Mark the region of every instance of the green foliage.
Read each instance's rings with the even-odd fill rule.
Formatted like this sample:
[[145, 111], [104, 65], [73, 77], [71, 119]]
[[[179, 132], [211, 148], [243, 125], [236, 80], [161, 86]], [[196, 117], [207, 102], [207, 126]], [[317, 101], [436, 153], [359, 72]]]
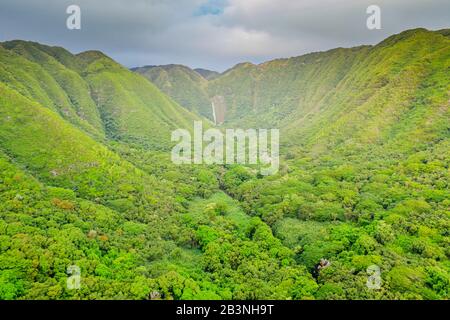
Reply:
[[[20, 41], [4, 42], [0, 47], [0, 299], [448, 299], [450, 279], [450, 222], [449, 161], [450, 41], [447, 31], [431, 32], [419, 28], [396, 35], [375, 46], [336, 50], [269, 62], [259, 65], [241, 64], [208, 80], [181, 66], [146, 68], [137, 71], [155, 82], [156, 86], [96, 50], [74, 55], [61, 48]], [[197, 116], [176, 104], [203, 115], [210, 114], [210, 97], [223, 94], [227, 105], [226, 126], [282, 127], [282, 160], [280, 174], [264, 177], [246, 166], [176, 166], [170, 160], [170, 132], [176, 128], [190, 128]], [[70, 265], [81, 268], [81, 289], [71, 291], [66, 284]], [[380, 267], [381, 289], [367, 287], [370, 266]], [[172, 95], [173, 101], [156, 88]]]

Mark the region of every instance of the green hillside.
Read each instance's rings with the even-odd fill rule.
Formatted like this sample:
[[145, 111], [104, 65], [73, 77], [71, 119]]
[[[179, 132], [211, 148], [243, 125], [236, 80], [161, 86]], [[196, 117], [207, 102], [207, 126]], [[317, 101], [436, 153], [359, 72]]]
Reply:
[[449, 39], [438, 34], [419, 29], [406, 32], [388, 39], [370, 49], [362, 60], [354, 65], [336, 87], [317, 101], [317, 108], [320, 112], [309, 112], [305, 117], [303, 109], [300, 115], [294, 117], [297, 121], [291, 122], [285, 132], [294, 133], [317, 148], [320, 143], [332, 144], [333, 147], [341, 143], [349, 144], [358, 143], [366, 145], [378, 142], [382, 143], [394, 139], [394, 135], [401, 135], [400, 143], [404, 146], [408, 146], [408, 140], [420, 138], [427, 139], [427, 134], [419, 134], [410, 131], [426, 129], [423, 125], [436, 127], [430, 130], [445, 130], [445, 120], [447, 113], [448, 101], [446, 99], [450, 77], [446, 71], [449, 65]]
[[[317, 67], [310, 81], [317, 83], [308, 90], [308, 82], [298, 87], [308, 99], [297, 98], [290, 102], [292, 108], [287, 118], [265, 117], [273, 113], [270, 107], [253, 116], [258, 120], [230, 120], [230, 124], [265, 125], [280, 125], [284, 158], [279, 176], [262, 179], [248, 173], [244, 180], [230, 170], [230, 182], [225, 190], [239, 200], [249, 215], [257, 216], [270, 225], [286, 246], [299, 251], [298, 260], [311, 269], [321, 257], [331, 257], [334, 265], [321, 272], [318, 278], [319, 288], [315, 297], [326, 299], [351, 299], [372, 297], [366, 287], [366, 268], [374, 264], [379, 266], [384, 284], [377, 297], [394, 298], [431, 299], [448, 298], [449, 278], [449, 253], [448, 249], [450, 158], [449, 148], [450, 58], [450, 41], [440, 33], [417, 29], [394, 36], [373, 47], [363, 47], [350, 50], [340, 49], [321, 54], [314, 54], [314, 58], [327, 65], [326, 56], [337, 62], [330, 65], [332, 72]], [[246, 78], [251, 84], [247, 87], [260, 88], [269, 77], [274, 85], [289, 75], [285, 72], [263, 74], [265, 70], [275, 70], [292, 61], [289, 59], [256, 66], [247, 64], [239, 66], [215, 81], [234, 83], [229, 77], [236, 77], [236, 82]], [[269, 106], [267, 95], [278, 91], [257, 91], [258, 106]], [[236, 107], [245, 105], [249, 95], [232, 95]], [[342, 65], [336, 57], [340, 54], [351, 55]], [[250, 81], [241, 74], [248, 72], [255, 81]], [[295, 96], [285, 92], [286, 99]], [[311, 56], [293, 59], [300, 61]], [[307, 63], [301, 67], [306, 73]]]
[[55, 59], [39, 49], [41, 46], [37, 44], [20, 41], [1, 43], [0, 51], [1, 59], [1, 67], [0, 74], [3, 82], [23, 95], [42, 104], [48, 108], [57, 112], [64, 118], [79, 127], [93, 135], [101, 136], [104, 135], [103, 129], [98, 111], [89, 94], [89, 87], [77, 73], [71, 70], [66, 68]]
[[[342, 48], [259, 64], [242, 63], [219, 75], [196, 72], [182, 66], [143, 67], [132, 72], [99, 51], [88, 51], [75, 55], [62, 48], [22, 41], [0, 43], [0, 299], [442, 299], [450, 298], [450, 169], [450, 41], [448, 29], [434, 32], [418, 28], [395, 35], [376, 45], [346, 49]], [[226, 121], [220, 128], [281, 128], [281, 165], [277, 175], [262, 177], [254, 168], [238, 165], [212, 166], [203, 165], [179, 166], [170, 162], [171, 132], [177, 128], [192, 129], [193, 120], [212, 119], [211, 100], [223, 101]], [[81, 288], [75, 291], [67, 286], [67, 267], [74, 265], [81, 269]], [[368, 268], [380, 269], [380, 288], [370, 288]]]
[[207, 80], [211, 80], [220, 76], [220, 73], [215, 71], [210, 70], [201, 68], [197, 68], [193, 70], [203, 77]]
[[[448, 45], [448, 29], [433, 32], [422, 29], [414, 29], [392, 37], [375, 46], [364, 46], [347, 49], [341, 48], [285, 59], [279, 59], [256, 65], [249, 63], [241, 63], [223, 73], [212, 78], [208, 81], [183, 81], [187, 74], [192, 74], [193, 70], [183, 66], [163, 66], [147, 68], [147, 78], [156, 84], [183, 106], [189, 109], [193, 109], [192, 105], [196, 103], [194, 98], [201, 96], [203, 100], [196, 105], [204, 105], [207, 98], [211, 102], [216, 95], [224, 97], [226, 107], [225, 126], [236, 127], [280, 127], [288, 133], [287, 137], [291, 140], [290, 133], [303, 134], [308, 130], [315, 134], [323, 127], [331, 128], [323, 123], [333, 121], [341, 115], [337, 114], [332, 117], [331, 113], [346, 112], [345, 106], [337, 106], [342, 103], [353, 109], [355, 105], [361, 105], [375, 96], [385, 94], [386, 89], [395, 85], [394, 77], [400, 80], [407, 68], [418, 80], [424, 77], [426, 70], [416, 73], [412, 69], [414, 64], [420, 64], [428, 59], [434, 59], [431, 54], [435, 51], [444, 50]], [[137, 72], [144, 73], [146, 68], [135, 68]], [[381, 88], [385, 88], [383, 94], [377, 91]], [[206, 89], [208, 98], [203, 95]]]
[[132, 69], [133, 71], [142, 75], [148, 79], [160, 89], [174, 99], [179, 104], [187, 109], [212, 120], [211, 102], [210, 101], [206, 91], [207, 81], [202, 75], [187, 67], [179, 65], [168, 65], [164, 66], [150, 66]]

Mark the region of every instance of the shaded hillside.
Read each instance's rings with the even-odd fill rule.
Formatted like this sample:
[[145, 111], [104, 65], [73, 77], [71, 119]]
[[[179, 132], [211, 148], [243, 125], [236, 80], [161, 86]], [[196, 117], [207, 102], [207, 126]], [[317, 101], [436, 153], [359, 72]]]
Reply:
[[207, 81], [202, 75], [187, 67], [179, 65], [167, 65], [165, 66], [151, 66], [132, 69], [133, 71], [142, 75], [148, 79], [160, 89], [171, 97], [178, 103], [187, 109], [205, 117], [213, 121], [211, 103], [206, 91]]
[[[314, 296], [321, 299], [448, 299], [450, 281], [448, 235], [449, 218], [450, 112], [450, 42], [447, 30], [433, 31], [414, 29], [395, 35], [374, 46], [364, 46], [348, 49], [341, 48], [287, 59], [280, 59], [257, 65], [246, 63], [239, 64], [208, 83], [208, 98], [220, 102], [221, 110], [226, 110], [224, 127], [263, 128], [280, 128], [282, 164], [278, 175], [262, 178], [250, 169], [237, 166], [226, 171], [222, 180], [224, 190], [236, 199], [248, 215], [259, 218], [269, 225], [283, 244], [295, 251], [297, 261], [312, 271], [322, 257], [331, 261], [331, 266], [316, 274], [319, 287]], [[379, 290], [367, 289], [367, 267], [378, 265], [383, 284]]]
[[[142, 77], [127, 70], [100, 52], [88, 51], [75, 56], [64, 50], [21, 41], [3, 43], [0, 53], [0, 299], [231, 299], [311, 297], [316, 284], [306, 269], [295, 262], [292, 251], [284, 246], [261, 220], [247, 218], [235, 201], [219, 191], [220, 168], [176, 166], [170, 162], [170, 132], [176, 128], [191, 128], [193, 120], [198, 118], [175, 103]], [[217, 266], [215, 250], [221, 246], [236, 249], [228, 252], [230, 258], [250, 249], [251, 255], [232, 265]], [[68, 268], [75, 265], [82, 275], [81, 290], [72, 290], [67, 286]], [[294, 288], [300, 283], [307, 283], [312, 289], [299, 292]], [[244, 273], [254, 275], [242, 279]]]
[[198, 118], [179, 106], [145, 79], [128, 70], [100, 52], [92, 51], [74, 55], [61, 48], [44, 46], [36, 43], [20, 41], [2, 43], [1, 60], [3, 82], [20, 93], [46, 107], [56, 111], [71, 123], [92, 135], [130, 143], [154, 149], [169, 148], [171, 131], [177, 128], [191, 128], [193, 120]]
[[[354, 109], [380, 94], [378, 90], [394, 86], [396, 76], [401, 77], [402, 73], [412, 69], [414, 65], [437, 58], [431, 54], [436, 50], [445, 50], [448, 46], [448, 30], [430, 31], [423, 29], [416, 29], [407, 31], [392, 37], [375, 46], [364, 46], [347, 49], [341, 48], [285, 59], [279, 59], [256, 65], [249, 63], [242, 63], [237, 65], [209, 81], [192, 81], [188, 84], [180, 80], [193, 72], [188, 67], [176, 66], [163, 66], [149, 69], [149, 79], [157, 83], [160, 88], [167, 86], [167, 93], [187, 108], [192, 109], [194, 104], [207, 106], [217, 98], [225, 102], [222, 110], [226, 109], [225, 126], [244, 127], [279, 127], [290, 134], [297, 131], [301, 132], [314, 125], [310, 132], [319, 132], [318, 128], [336, 118], [326, 118], [325, 114], [338, 113], [346, 113], [350, 108]], [[427, 77], [427, 71], [423, 70], [412, 75], [418, 78]], [[201, 103], [190, 99], [195, 95], [203, 97]], [[211, 111], [209, 106], [204, 108], [206, 114]], [[173, 69], [182, 71], [166, 72]], [[343, 102], [347, 107], [341, 105]], [[321, 111], [327, 109], [326, 113]]]
[[218, 72], [205, 69], [199, 68], [197, 68], [193, 70], [195, 71], [205, 78], [205, 79], [210, 80], [211, 80], [220, 76], [220, 73]]

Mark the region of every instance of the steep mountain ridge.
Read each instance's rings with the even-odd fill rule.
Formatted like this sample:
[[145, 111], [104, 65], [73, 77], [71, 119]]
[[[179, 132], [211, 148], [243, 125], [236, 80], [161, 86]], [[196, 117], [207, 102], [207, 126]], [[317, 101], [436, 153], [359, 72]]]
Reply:
[[[219, 100], [224, 102], [220, 112], [225, 112], [225, 126], [244, 127], [278, 127], [285, 131], [287, 137], [291, 140], [291, 135], [298, 131], [295, 127], [308, 127], [317, 121], [322, 115], [321, 110], [325, 108], [338, 112], [337, 100], [346, 95], [346, 106], [355, 107], [376, 93], [377, 89], [389, 85], [386, 74], [399, 71], [419, 61], [420, 57], [439, 48], [445, 49], [448, 45], [446, 37], [448, 30], [430, 31], [421, 28], [406, 31], [391, 37], [374, 46], [363, 46], [351, 48], [339, 48], [323, 52], [312, 53], [297, 57], [273, 60], [257, 65], [247, 62], [241, 63], [206, 82], [190, 83], [188, 91], [176, 73], [160, 73], [164, 66], [154, 69], [161, 77], [147, 77], [161, 88], [165, 85], [171, 88], [165, 92], [173, 97], [183, 106], [183, 101], [189, 100], [194, 92], [201, 92], [202, 106]], [[364, 78], [364, 73], [370, 73], [371, 80]], [[192, 110], [194, 101], [190, 100], [188, 108]], [[387, 55], [397, 50], [402, 51], [391, 56]], [[206, 107], [204, 115], [213, 112]], [[187, 67], [181, 67], [186, 73]]]
[[187, 67], [179, 65], [167, 65], [165, 66], [150, 66], [131, 69], [136, 73], [140, 74], [148, 79], [153, 83], [161, 90], [174, 99], [179, 104], [187, 109], [212, 120], [211, 104], [206, 90], [207, 84], [207, 79], [195, 71]]
[[[191, 128], [193, 120], [200, 119], [179, 106], [145, 79], [123, 67], [99, 51], [89, 51], [74, 55], [61, 48], [50, 47], [31, 42], [19, 41], [2, 43], [2, 61], [4, 82], [28, 97], [36, 100], [43, 105], [59, 112], [59, 114], [76, 126], [101, 139], [106, 136], [110, 139], [132, 143], [149, 148], [169, 148], [171, 131], [177, 128]], [[26, 74], [21, 70], [11, 71], [19, 65], [26, 65]]]
[[[410, 121], [410, 114], [416, 112], [421, 108], [428, 111], [421, 115], [423, 121], [432, 123], [440, 121], [439, 117], [435, 118], [434, 113], [439, 112], [445, 119], [449, 101], [445, 99], [449, 91], [450, 76], [446, 71], [450, 62], [450, 41], [437, 33], [431, 33], [425, 30], [419, 29], [405, 32], [399, 35], [389, 38], [371, 49], [364, 58], [355, 64], [335, 89], [331, 91], [318, 101], [319, 112], [310, 115], [306, 123], [303, 117], [293, 117], [294, 121], [288, 124], [285, 130], [289, 140], [294, 135], [316, 147], [323, 142], [330, 148], [334, 148], [336, 144], [344, 141], [348, 144], [355, 142], [361, 144], [367, 144], [376, 142], [385, 143], [390, 137], [388, 132], [394, 132], [396, 126], [402, 121]], [[435, 89], [431, 92], [427, 91], [432, 85]]]

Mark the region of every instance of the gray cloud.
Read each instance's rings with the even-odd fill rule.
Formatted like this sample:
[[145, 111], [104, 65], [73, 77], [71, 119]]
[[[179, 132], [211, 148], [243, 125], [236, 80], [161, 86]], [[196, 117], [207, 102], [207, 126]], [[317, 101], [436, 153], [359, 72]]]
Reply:
[[[422, 27], [437, 29], [450, 27], [450, 1], [445, 0], [283, 0], [98, 0], [0, 0], [0, 41], [15, 39], [31, 40], [65, 47], [74, 52], [95, 49], [101, 50], [128, 67], [149, 64], [181, 63], [191, 66], [222, 70], [243, 61], [261, 62], [273, 58], [299, 55], [309, 52], [334, 48], [376, 43], [388, 36], [410, 28]], [[382, 30], [370, 31], [366, 28], [366, 8], [371, 4], [378, 4], [382, 10]], [[82, 12], [82, 30], [67, 30], [65, 26], [67, 15], [65, 11], [70, 4], [80, 5]]]

